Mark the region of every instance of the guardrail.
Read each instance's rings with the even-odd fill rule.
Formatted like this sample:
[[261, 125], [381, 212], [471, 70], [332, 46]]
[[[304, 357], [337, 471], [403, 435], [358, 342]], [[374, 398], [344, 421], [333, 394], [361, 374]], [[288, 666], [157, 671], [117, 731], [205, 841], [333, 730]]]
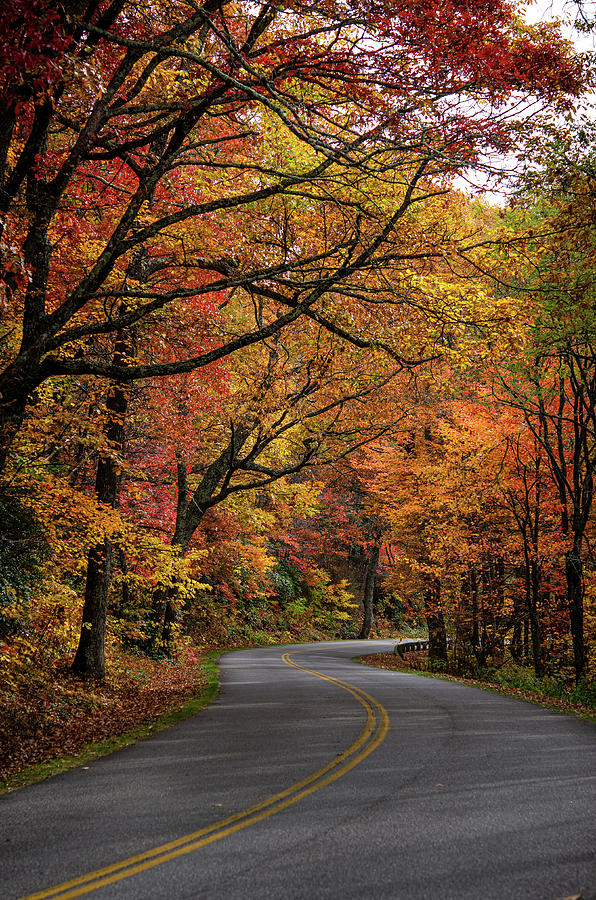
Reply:
[[[408, 652], [420, 651], [424, 651], [428, 652], [429, 648], [429, 641], [424, 639], [403, 639], [394, 645], [394, 654], [403, 658], [404, 654]], [[446, 649], [451, 650], [456, 647], [462, 646], [448, 637], [446, 644]], [[506, 637], [503, 641], [503, 647], [508, 648], [512, 643], [510, 638]]]
[[[403, 657], [404, 653], [416, 651], [429, 651], [429, 641], [422, 639], [404, 639], [395, 645], [394, 650], [395, 654]], [[452, 642], [449, 638], [447, 641], [447, 649], [452, 649]]]
[[418, 640], [415, 639], [411, 640], [407, 640], [401, 641], [394, 646], [394, 653], [402, 658], [406, 652], [419, 651], [428, 651], [429, 645], [429, 640]]

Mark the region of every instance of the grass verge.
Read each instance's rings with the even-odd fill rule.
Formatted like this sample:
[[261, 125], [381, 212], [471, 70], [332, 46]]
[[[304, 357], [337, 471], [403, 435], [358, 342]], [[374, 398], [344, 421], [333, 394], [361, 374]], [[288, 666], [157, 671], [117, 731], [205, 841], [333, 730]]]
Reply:
[[33, 784], [121, 749], [163, 730], [198, 713], [214, 699], [219, 690], [219, 670], [215, 662], [223, 651], [217, 650], [203, 655], [200, 662], [201, 672], [207, 679], [198, 694], [175, 708], [154, 719], [143, 721], [124, 734], [84, 745], [78, 752], [62, 756], [30, 766], [0, 782], [0, 795], [12, 792], [26, 786]]
[[403, 671], [424, 677], [459, 683], [533, 703], [552, 710], [596, 722], [596, 709], [592, 706], [588, 706], [562, 698], [555, 698], [537, 690], [489, 681], [476, 678], [455, 676], [442, 673], [435, 673], [419, 669], [409, 665], [392, 653], [384, 653], [357, 657], [353, 659], [358, 663], [388, 670]]

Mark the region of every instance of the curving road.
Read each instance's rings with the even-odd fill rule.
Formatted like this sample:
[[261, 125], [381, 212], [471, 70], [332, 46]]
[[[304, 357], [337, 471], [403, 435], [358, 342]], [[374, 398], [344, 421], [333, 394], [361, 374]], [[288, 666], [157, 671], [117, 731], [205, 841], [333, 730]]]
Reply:
[[221, 658], [222, 690], [216, 702], [198, 716], [127, 749], [0, 799], [0, 898], [46, 900], [90, 896], [102, 900], [297, 900], [390, 898], [394, 900], [557, 900], [582, 893], [584, 900], [596, 900], [596, 725], [519, 701], [458, 684], [360, 666], [350, 661], [354, 655], [390, 649], [391, 643], [352, 641], [270, 648], [230, 653]]

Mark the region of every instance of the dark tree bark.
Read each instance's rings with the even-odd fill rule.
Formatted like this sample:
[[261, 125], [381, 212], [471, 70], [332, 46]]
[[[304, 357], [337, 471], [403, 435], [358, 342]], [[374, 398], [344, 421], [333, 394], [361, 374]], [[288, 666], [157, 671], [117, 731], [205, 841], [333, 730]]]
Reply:
[[577, 545], [578, 542], [574, 542], [574, 547], [565, 556], [565, 569], [567, 588], [567, 601], [569, 613], [571, 634], [573, 643], [574, 665], [577, 679], [581, 678], [585, 670], [585, 655], [583, 609], [583, 567], [580, 549]]
[[165, 602], [161, 640], [163, 648], [168, 652], [172, 649], [173, 630], [177, 620], [177, 609], [175, 603], [175, 588], [171, 588], [167, 593]]
[[[110, 582], [114, 549], [111, 539], [105, 538], [89, 549], [80, 641], [70, 670], [76, 675], [101, 679], [105, 678], [105, 635], [108, 593]], [[123, 385], [116, 383], [110, 389], [106, 403], [107, 414], [105, 432], [107, 446], [100, 456], [97, 469], [95, 491], [98, 502], [113, 508], [117, 506], [121, 475], [120, 457], [124, 446], [124, 427], [127, 407], [128, 393]], [[115, 358], [126, 356], [125, 342], [120, 337], [115, 352]]]
[[[232, 427], [232, 436], [227, 446], [207, 468], [194, 492], [189, 496], [187, 465], [180, 455], [177, 456], [177, 509], [175, 530], [171, 542], [181, 556], [185, 555], [195, 532], [199, 526], [207, 510], [225, 497], [238, 455], [249, 437], [251, 429], [247, 426]], [[177, 618], [175, 586], [165, 590], [158, 588], [154, 595], [154, 608], [159, 609], [162, 620], [160, 641], [163, 648], [167, 653], [171, 650], [172, 630]]]
[[447, 649], [447, 638], [443, 611], [441, 607], [441, 585], [440, 580], [436, 579], [433, 584], [424, 590], [424, 610], [429, 636], [429, 660], [444, 663], [448, 662]]
[[482, 625], [479, 604], [478, 577], [476, 570], [471, 567], [462, 580], [461, 596], [463, 617], [461, 628], [461, 633], [464, 641], [468, 646], [475, 659], [477, 665], [482, 666], [485, 662], [485, 648], [481, 639]]
[[457, 642], [462, 653], [461, 665], [468, 670], [484, 664], [485, 650], [480, 639], [481, 629], [478, 589], [478, 576], [475, 569], [470, 568], [461, 581], [461, 613], [457, 628]]
[[[540, 463], [541, 451], [548, 464], [549, 474], [558, 495], [560, 511], [560, 529], [567, 543], [565, 562], [566, 598], [573, 649], [576, 681], [582, 678], [586, 663], [584, 641], [583, 610], [583, 549], [586, 530], [592, 514], [596, 465], [596, 357], [589, 333], [580, 328], [571, 336], [557, 327], [552, 331], [553, 324], [549, 317], [546, 325], [547, 341], [538, 343], [536, 355], [527, 373], [529, 388], [521, 391], [517, 381], [506, 386], [510, 397], [507, 401], [523, 412], [525, 422], [536, 442], [534, 474], [530, 479], [530, 468], [521, 460], [520, 471], [524, 478], [526, 496], [510, 507], [516, 517], [531, 559], [538, 560], [541, 475]], [[537, 649], [539, 635], [532, 595], [532, 566], [526, 561], [529, 583], [527, 592], [533, 643]]]
[[363, 598], [364, 615], [363, 622], [359, 636], [360, 639], [367, 639], [373, 626], [374, 616], [375, 581], [378, 565], [381, 547], [380, 542], [376, 541], [373, 545], [371, 549], [366, 568]]
[[106, 540], [91, 547], [88, 554], [87, 570], [82, 625], [76, 654], [71, 667], [73, 673], [80, 676], [101, 679], [105, 678], [105, 630], [107, 610], [107, 599], [111, 574], [113, 550], [111, 541]]
[[32, 392], [35, 386], [28, 383], [26, 378], [15, 373], [13, 384], [8, 387], [14, 387], [10, 393], [6, 392], [2, 393], [2, 402], [0, 402], [0, 474], [4, 470], [8, 457], [11, 444], [18, 433], [23, 423], [28, 398]]
[[505, 612], [505, 562], [502, 554], [492, 558], [489, 565], [489, 578], [491, 595], [496, 602], [495, 611], [491, 614], [492, 632], [491, 650], [494, 657], [502, 660], [504, 655], [504, 636], [510, 625], [510, 618]]
[[471, 611], [471, 631], [472, 645], [478, 666], [483, 666], [485, 663], [485, 650], [481, 640], [481, 626], [479, 604], [478, 577], [476, 572], [473, 568], [469, 573], [470, 589]]
[[544, 673], [543, 649], [539, 613], [540, 585], [540, 569], [535, 559], [527, 560], [525, 569], [526, 589], [526, 602], [528, 613], [534, 670], [538, 677], [542, 677]]
[[[550, 411], [544, 396], [538, 370], [534, 379], [540, 428], [537, 434], [547, 454], [553, 479], [557, 487], [561, 503], [561, 527], [563, 534], [569, 537], [572, 544], [565, 557], [565, 570], [569, 619], [573, 648], [576, 681], [583, 677], [586, 663], [584, 637], [583, 608], [583, 562], [582, 551], [586, 529], [591, 515], [594, 495], [594, 473], [596, 469], [596, 359], [593, 354], [585, 354], [568, 342], [559, 357], [560, 374], [559, 379], [558, 404], [555, 412]], [[526, 421], [533, 427], [531, 417], [526, 413]], [[569, 434], [569, 422], [573, 431]]]

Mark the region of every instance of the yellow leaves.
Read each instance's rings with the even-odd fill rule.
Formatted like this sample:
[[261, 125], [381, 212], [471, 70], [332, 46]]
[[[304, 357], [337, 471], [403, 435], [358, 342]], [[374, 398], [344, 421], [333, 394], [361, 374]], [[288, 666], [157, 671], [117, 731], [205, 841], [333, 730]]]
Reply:
[[[152, 580], [153, 585], [166, 590], [172, 589], [172, 593], [175, 597], [177, 605], [181, 604], [183, 600], [192, 598], [198, 592], [211, 590], [211, 586], [200, 581], [197, 577], [203, 563], [208, 555], [208, 550], [192, 548], [185, 556], [181, 555], [179, 546], [173, 545], [165, 545], [158, 536], [148, 534], [144, 539], [144, 550], [153, 565]], [[141, 584], [146, 583], [146, 576], [141, 576]]]
[[312, 518], [320, 512], [320, 486], [317, 482], [310, 480], [299, 483], [293, 482], [284, 477], [269, 488], [278, 521], [284, 524], [290, 524], [293, 517]]
[[587, 662], [586, 673], [588, 680], [596, 681], [596, 580], [592, 577], [588, 577], [587, 583], [585, 589], [584, 614], [584, 620], [586, 651]]
[[354, 611], [358, 609], [358, 604], [354, 602], [354, 596], [348, 589], [348, 583], [346, 579], [342, 579], [337, 583], [333, 583], [330, 574], [321, 568], [313, 567], [308, 571], [309, 593], [309, 607], [312, 612], [312, 620], [314, 624], [329, 630], [333, 630], [341, 623], [353, 619]]
[[0, 643], [0, 665], [3, 669], [4, 678], [15, 675], [15, 666], [26, 667], [33, 663], [37, 665], [54, 665], [73, 649], [77, 637], [80, 620], [80, 601], [75, 591], [59, 580], [50, 569], [46, 577], [39, 581], [27, 602], [12, 593], [13, 602], [4, 603], [3, 613], [17, 626], [15, 632], [6, 640]]
[[113, 540], [120, 539], [124, 540], [129, 528], [119, 511], [98, 503], [93, 495], [74, 488], [67, 478], [48, 472], [38, 472], [35, 477], [29, 472], [17, 472], [12, 475], [12, 487], [26, 497], [25, 506], [31, 510], [44, 529], [46, 538], [52, 550], [51, 572], [62, 573], [71, 579], [82, 572], [86, 563], [86, 553], [89, 546], [107, 539]]

